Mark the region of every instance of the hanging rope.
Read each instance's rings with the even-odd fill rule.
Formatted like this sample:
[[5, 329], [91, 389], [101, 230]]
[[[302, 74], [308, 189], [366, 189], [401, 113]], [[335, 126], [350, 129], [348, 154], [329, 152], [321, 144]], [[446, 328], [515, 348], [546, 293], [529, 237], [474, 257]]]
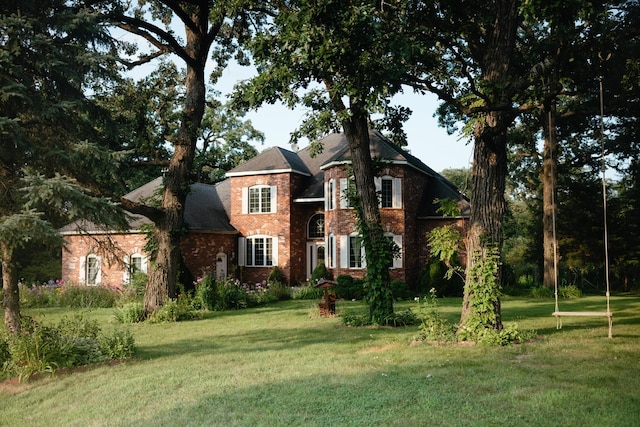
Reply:
[[[604, 240], [605, 264], [606, 300], [606, 312], [559, 312], [557, 252], [556, 219], [555, 204], [555, 175], [553, 175], [551, 180], [553, 185], [552, 198], [553, 207], [552, 212], [552, 220], [554, 259], [555, 304], [555, 312], [552, 314], [556, 317], [557, 323], [557, 330], [562, 328], [561, 316], [605, 316], [608, 320], [608, 338], [612, 339], [612, 318], [613, 314], [610, 309], [610, 292], [609, 269], [608, 238], [607, 213], [606, 163], [605, 139], [603, 88], [603, 76], [599, 76], [600, 112], [600, 127], [601, 155], [602, 188], [603, 200]], [[551, 123], [551, 111], [549, 111], [549, 138], [556, 137], [552, 134]], [[602, 62], [610, 58], [610, 53], [604, 60], [601, 54], [598, 55]]]

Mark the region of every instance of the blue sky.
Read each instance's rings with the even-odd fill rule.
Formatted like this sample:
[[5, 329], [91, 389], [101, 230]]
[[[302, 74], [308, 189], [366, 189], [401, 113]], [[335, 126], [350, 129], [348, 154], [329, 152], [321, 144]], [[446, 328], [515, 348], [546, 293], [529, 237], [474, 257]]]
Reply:
[[[458, 135], [448, 135], [444, 128], [438, 126], [437, 119], [433, 116], [438, 105], [437, 97], [430, 94], [425, 95], [415, 94], [410, 89], [394, 98], [394, 104], [402, 105], [411, 109], [413, 113], [409, 120], [405, 123], [405, 130], [408, 136], [408, 150], [430, 167], [438, 172], [448, 168], [469, 168], [472, 160], [472, 145]], [[257, 145], [258, 151], [269, 147], [276, 146], [292, 149], [288, 142], [290, 133], [301, 123], [305, 112], [301, 109], [291, 110], [281, 105], [267, 105], [254, 112], [250, 112], [247, 116], [252, 122], [255, 127], [264, 133], [265, 139], [264, 145]], [[224, 95], [231, 91], [236, 82], [252, 77], [252, 69], [231, 65], [224, 73], [216, 88]], [[304, 148], [308, 142], [301, 142], [298, 148]]]

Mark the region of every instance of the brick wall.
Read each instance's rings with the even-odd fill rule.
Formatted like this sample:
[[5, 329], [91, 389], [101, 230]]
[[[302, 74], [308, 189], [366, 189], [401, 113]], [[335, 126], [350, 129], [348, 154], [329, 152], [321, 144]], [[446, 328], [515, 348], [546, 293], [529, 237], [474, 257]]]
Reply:
[[116, 286], [123, 284], [125, 267], [124, 263], [125, 257], [135, 254], [143, 254], [143, 248], [145, 244], [145, 235], [141, 233], [133, 234], [100, 234], [91, 236], [79, 235], [64, 235], [65, 244], [62, 251], [62, 280], [69, 283], [79, 283], [84, 282], [84, 274], [81, 270], [82, 258], [92, 254], [100, 256], [102, 261], [101, 272], [101, 284]]

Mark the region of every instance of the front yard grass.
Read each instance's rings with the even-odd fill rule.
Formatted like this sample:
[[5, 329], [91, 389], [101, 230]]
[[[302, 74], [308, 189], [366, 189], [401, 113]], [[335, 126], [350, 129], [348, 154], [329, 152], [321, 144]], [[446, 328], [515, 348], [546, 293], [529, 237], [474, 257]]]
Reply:
[[[614, 339], [608, 340], [605, 318], [565, 318], [563, 330], [556, 330], [552, 299], [504, 298], [503, 319], [537, 331], [540, 337], [525, 344], [503, 347], [448, 344], [416, 343], [417, 327], [393, 328], [354, 328], [342, 326], [339, 318], [318, 318], [316, 305], [309, 301], [290, 301], [242, 311], [206, 313], [204, 320], [165, 324], [137, 324], [131, 326], [139, 352], [134, 359], [111, 366], [102, 365], [21, 384], [11, 382], [0, 385], [0, 425], [23, 426], [285, 426], [333, 426], [520, 425], [633, 426], [640, 420], [640, 339], [640, 296], [613, 296]], [[604, 297], [587, 297], [562, 303], [564, 310], [602, 310]], [[439, 312], [453, 322], [458, 321], [461, 299], [439, 299]], [[57, 320], [70, 311], [58, 309], [34, 309], [28, 313], [45, 322]], [[107, 330], [113, 309], [96, 309], [89, 312]], [[365, 308], [359, 303], [341, 302], [337, 311]], [[413, 301], [396, 305], [398, 310], [416, 306]]]

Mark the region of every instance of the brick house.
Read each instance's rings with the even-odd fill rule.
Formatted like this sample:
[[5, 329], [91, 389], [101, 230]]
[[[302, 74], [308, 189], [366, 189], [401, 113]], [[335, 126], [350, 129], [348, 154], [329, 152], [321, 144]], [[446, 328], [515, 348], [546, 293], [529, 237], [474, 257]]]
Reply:
[[[185, 221], [188, 231], [180, 242], [184, 264], [195, 277], [206, 271], [215, 271], [218, 276], [234, 275], [247, 282], [260, 281], [266, 278], [274, 266], [279, 266], [292, 284], [305, 282], [319, 263], [323, 261], [336, 278], [343, 273], [362, 278], [366, 271], [364, 252], [356, 229], [354, 213], [344, 192], [353, 178], [349, 175], [350, 155], [347, 142], [343, 134], [331, 134], [324, 139], [322, 152], [312, 158], [309, 148], [294, 152], [275, 146], [227, 173], [225, 180], [215, 185], [193, 184], [186, 200]], [[393, 279], [404, 280], [410, 285], [416, 281], [427, 259], [426, 232], [435, 227], [452, 222], [462, 226], [469, 210], [468, 200], [452, 184], [409, 153], [394, 145], [377, 132], [370, 133], [372, 156], [383, 161], [380, 176], [374, 178], [380, 197], [381, 220], [385, 233], [400, 249], [400, 256], [393, 260], [389, 270]], [[134, 271], [146, 271], [148, 261], [144, 252], [145, 236], [141, 228], [147, 219], [135, 217], [128, 233], [120, 234], [85, 224], [72, 224], [62, 230], [65, 240], [62, 258], [62, 280], [76, 283], [116, 285], [128, 281]], [[463, 215], [456, 218], [444, 217], [437, 212], [437, 199], [456, 199]], [[152, 196], [163, 182], [159, 178], [124, 196], [135, 201]]]

